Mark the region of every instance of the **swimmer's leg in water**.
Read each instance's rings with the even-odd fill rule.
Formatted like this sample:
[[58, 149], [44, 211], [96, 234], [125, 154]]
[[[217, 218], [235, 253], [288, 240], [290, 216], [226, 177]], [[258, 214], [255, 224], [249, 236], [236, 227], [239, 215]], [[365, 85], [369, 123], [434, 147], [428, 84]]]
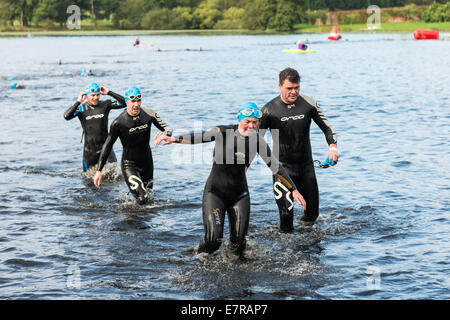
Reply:
[[147, 189], [152, 187], [153, 173], [153, 168], [142, 169], [137, 166], [133, 161], [124, 160], [122, 163], [122, 171], [127, 185], [130, 191], [136, 199], [140, 205], [146, 204], [149, 200], [148, 191]]
[[205, 192], [203, 196], [203, 222], [205, 231], [204, 240], [200, 245], [198, 249], [198, 253], [205, 252], [212, 253], [220, 248], [222, 242], [223, 234], [223, 229], [226, 206], [224, 202], [218, 196], [214, 194], [209, 192]]
[[241, 258], [246, 245], [246, 241], [245, 237], [247, 233], [249, 224], [250, 208], [250, 198], [247, 192], [243, 197], [238, 200], [233, 206], [227, 209], [229, 221], [230, 231], [230, 245], [233, 252]]
[[[96, 166], [98, 162], [100, 154], [100, 151], [99, 151], [95, 153], [89, 153], [85, 152], [83, 156], [83, 171], [87, 171], [94, 166]], [[112, 149], [107, 159], [107, 163], [112, 163], [117, 162], [117, 159], [115, 154], [113, 150]]]
[[[317, 218], [319, 214], [319, 192], [313, 164], [312, 163], [290, 168], [288, 164], [282, 164], [306, 201], [307, 207], [301, 219], [303, 221], [310, 222], [314, 222]], [[292, 232], [294, 229], [293, 223], [294, 217], [294, 202], [292, 196], [277, 177], [273, 175], [274, 189], [274, 193], [280, 216], [280, 230], [283, 232]]]

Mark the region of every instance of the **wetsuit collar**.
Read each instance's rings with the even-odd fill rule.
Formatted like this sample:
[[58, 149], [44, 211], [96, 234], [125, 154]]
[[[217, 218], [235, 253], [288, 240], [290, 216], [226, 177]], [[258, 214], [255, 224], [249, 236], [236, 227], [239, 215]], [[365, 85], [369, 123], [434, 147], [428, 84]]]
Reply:
[[295, 107], [296, 105], [296, 103], [300, 97], [300, 95], [299, 95], [295, 102], [291, 104], [288, 104], [284, 101], [283, 100], [281, 97], [280, 95], [280, 98], [281, 102], [289, 109], [291, 109]]
[[136, 121], [134, 120], [139, 120], [142, 110], [143, 109], [140, 109], [139, 114], [135, 116], [130, 115], [127, 111], [125, 111], [128, 117], [129, 117], [133, 120]]

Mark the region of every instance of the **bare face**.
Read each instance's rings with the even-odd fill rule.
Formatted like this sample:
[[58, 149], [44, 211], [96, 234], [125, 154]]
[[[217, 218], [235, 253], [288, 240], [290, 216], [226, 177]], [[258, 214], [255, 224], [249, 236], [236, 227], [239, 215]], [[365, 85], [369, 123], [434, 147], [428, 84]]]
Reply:
[[257, 118], [247, 117], [246, 117], [239, 122], [239, 126], [238, 129], [240, 133], [244, 136], [250, 136], [255, 133], [259, 122]]
[[96, 106], [98, 103], [100, 99], [100, 93], [92, 93], [87, 96], [87, 97], [89, 105]]
[[283, 84], [279, 83], [280, 92], [281, 92], [280, 96], [284, 103], [289, 104], [293, 104], [297, 99], [299, 95], [300, 85], [300, 83], [293, 83], [286, 79], [283, 83]]
[[139, 115], [141, 106], [141, 100], [129, 100], [126, 102], [127, 108], [127, 113], [131, 116], [135, 116]]

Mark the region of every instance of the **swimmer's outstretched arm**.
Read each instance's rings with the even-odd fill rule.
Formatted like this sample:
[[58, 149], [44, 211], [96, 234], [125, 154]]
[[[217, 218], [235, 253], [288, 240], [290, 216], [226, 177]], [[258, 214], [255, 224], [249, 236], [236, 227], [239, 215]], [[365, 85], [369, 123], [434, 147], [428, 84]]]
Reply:
[[199, 132], [194, 132], [181, 135], [174, 137], [170, 137], [166, 135], [162, 132], [157, 133], [154, 138], [154, 144], [159, 145], [163, 141], [164, 141], [163, 145], [175, 143], [192, 144], [196, 144], [209, 142], [214, 141], [219, 137], [221, 137], [221, 132], [220, 128], [216, 126], [205, 131]]
[[303, 197], [299, 192], [297, 188], [294, 183], [285, 169], [277, 159], [272, 153], [270, 148], [265, 141], [262, 135], [258, 135], [258, 153], [269, 168], [272, 172], [292, 194], [297, 203], [302, 206], [305, 211], [306, 209], [306, 202]]
[[116, 119], [111, 125], [109, 134], [104, 144], [103, 145], [99, 159], [98, 166], [98, 168], [94, 176], [93, 181], [94, 185], [98, 188], [100, 187], [101, 181], [102, 176], [101, 171], [106, 163], [113, 146], [119, 135], [119, 132], [118, 123]]
[[82, 107], [80, 108], [81, 103], [82, 103], [86, 100], [87, 96], [85, 92], [81, 92], [77, 99], [77, 100], [74, 105], [67, 109], [65, 113], [64, 112], [64, 117], [66, 120], [70, 120], [74, 118], [81, 112], [82, 112]]

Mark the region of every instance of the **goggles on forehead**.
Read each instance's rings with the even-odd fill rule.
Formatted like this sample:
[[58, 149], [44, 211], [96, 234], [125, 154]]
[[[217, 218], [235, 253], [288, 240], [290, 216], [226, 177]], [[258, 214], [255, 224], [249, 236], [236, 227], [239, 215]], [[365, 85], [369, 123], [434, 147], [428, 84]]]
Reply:
[[245, 117], [250, 117], [257, 118], [257, 119], [261, 118], [261, 114], [262, 115], [260, 111], [256, 109], [250, 108], [246, 108], [242, 110], [236, 115], [240, 116], [241, 115]]
[[100, 93], [100, 92], [99, 88], [91, 88], [87, 90], [87, 94], [96, 93]]

